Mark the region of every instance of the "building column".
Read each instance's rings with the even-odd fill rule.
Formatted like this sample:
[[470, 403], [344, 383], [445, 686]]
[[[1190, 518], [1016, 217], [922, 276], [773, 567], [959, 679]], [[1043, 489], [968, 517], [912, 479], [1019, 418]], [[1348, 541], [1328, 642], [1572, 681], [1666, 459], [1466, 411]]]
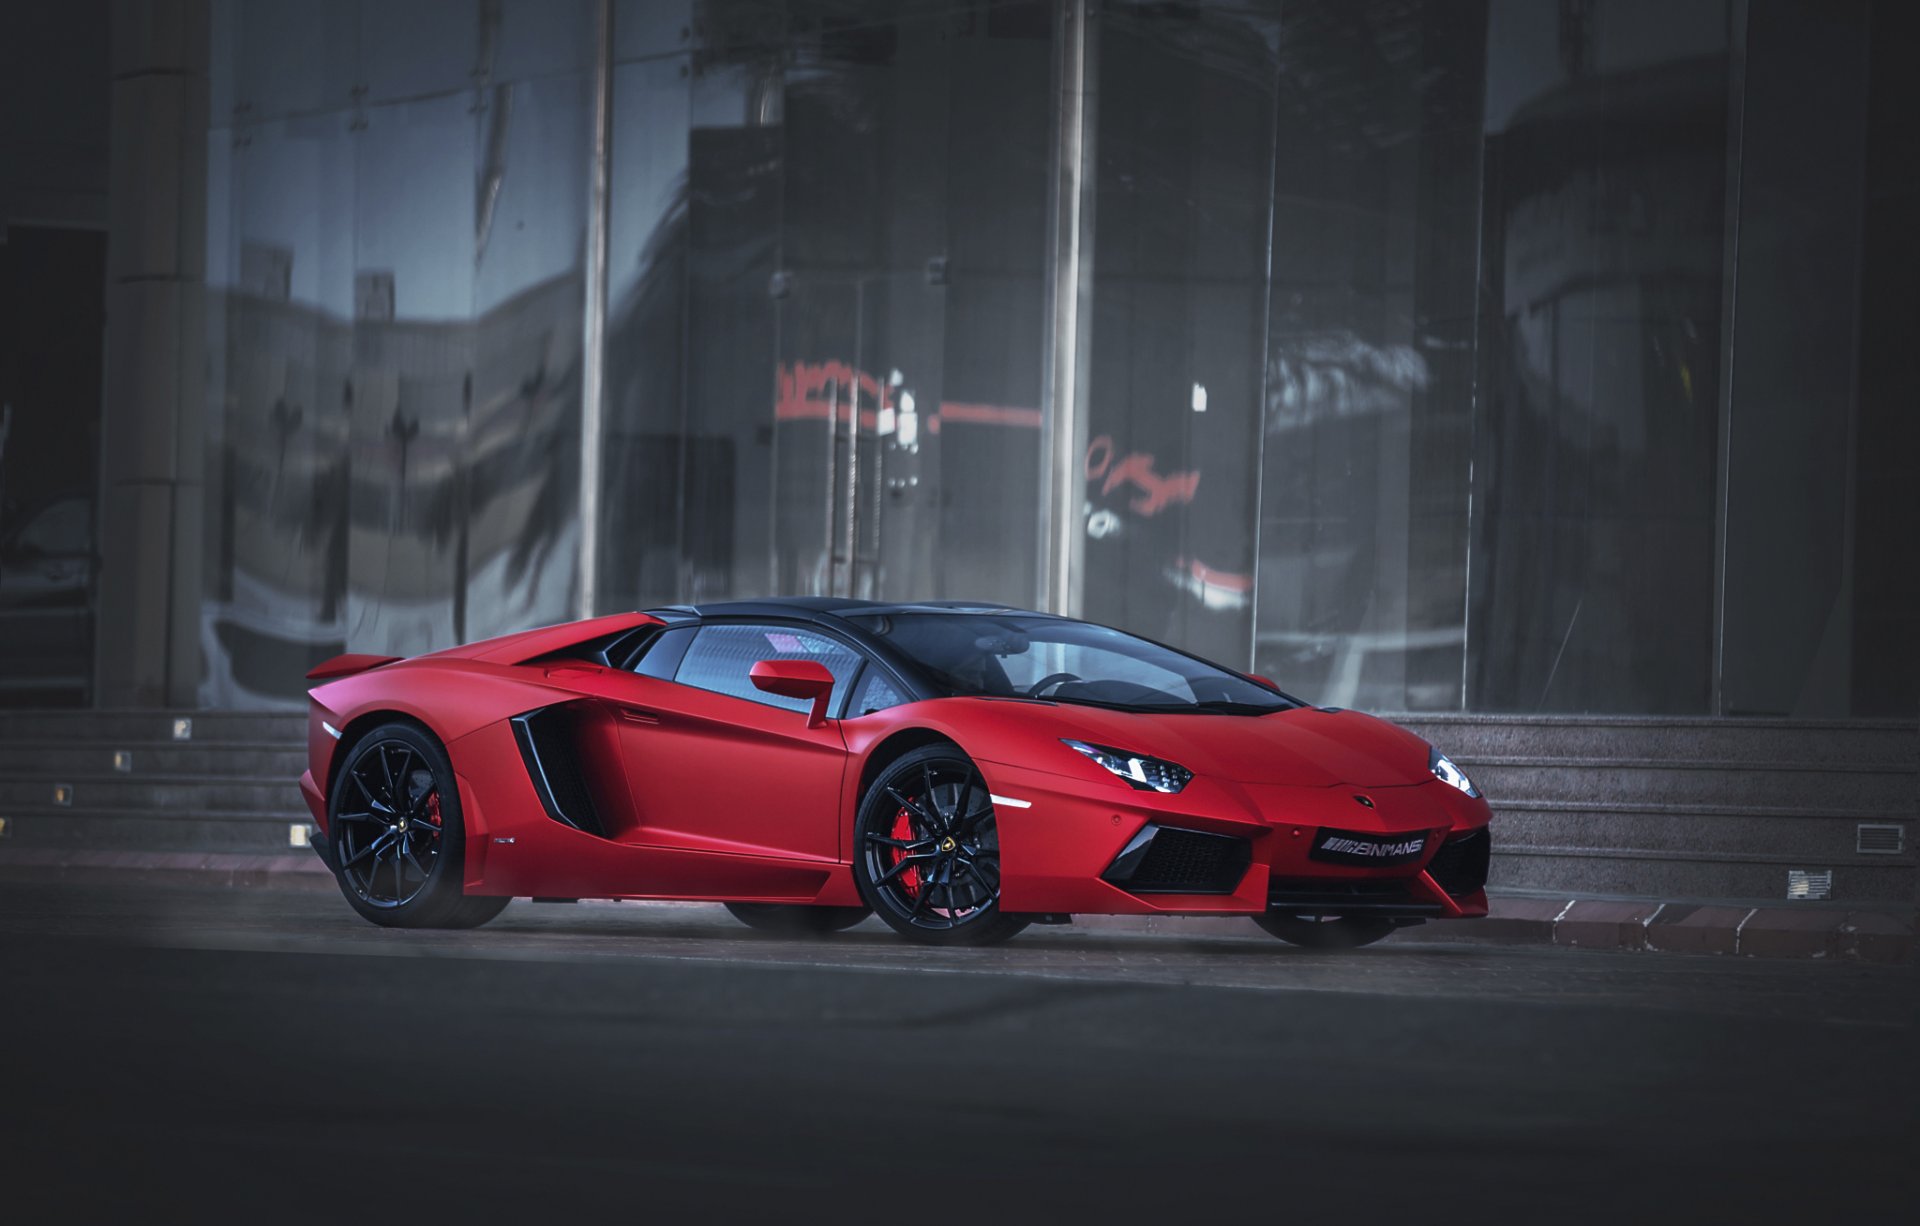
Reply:
[[105, 353], [101, 431], [95, 701], [102, 707], [190, 706], [195, 702], [200, 678], [201, 534], [205, 438], [203, 405], [208, 16], [207, 0], [115, 0], [110, 13], [111, 115]]
[[1050, 167], [1045, 318], [1048, 332], [1043, 350], [1041, 502], [1038, 596], [1043, 609], [1072, 617], [1080, 615], [1084, 588], [1086, 410], [1091, 351], [1097, 115], [1098, 25], [1091, 0], [1058, 0], [1055, 28], [1054, 121]]

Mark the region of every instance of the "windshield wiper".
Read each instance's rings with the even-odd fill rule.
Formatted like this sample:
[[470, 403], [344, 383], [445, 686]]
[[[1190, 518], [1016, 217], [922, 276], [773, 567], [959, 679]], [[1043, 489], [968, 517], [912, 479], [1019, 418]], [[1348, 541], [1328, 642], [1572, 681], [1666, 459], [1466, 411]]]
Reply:
[[1230, 700], [1206, 700], [1175, 709], [1209, 713], [1251, 715], [1265, 715], [1292, 708], [1285, 704], [1271, 705]]

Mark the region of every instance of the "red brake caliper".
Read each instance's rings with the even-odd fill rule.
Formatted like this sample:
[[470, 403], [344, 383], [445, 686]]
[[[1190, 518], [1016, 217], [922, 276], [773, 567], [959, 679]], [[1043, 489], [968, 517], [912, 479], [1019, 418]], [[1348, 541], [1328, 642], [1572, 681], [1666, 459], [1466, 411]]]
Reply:
[[427, 798], [426, 813], [434, 833], [435, 838], [439, 838], [442, 825], [442, 817], [437, 790]]
[[[892, 837], [903, 842], [910, 842], [916, 838], [908, 810], [903, 807], [898, 812], [893, 824]], [[919, 886], [919, 871], [917, 867], [911, 867], [902, 872], [899, 879], [908, 896], [917, 898]], [[896, 865], [908, 855], [906, 848], [889, 848], [892, 858], [892, 864]]]

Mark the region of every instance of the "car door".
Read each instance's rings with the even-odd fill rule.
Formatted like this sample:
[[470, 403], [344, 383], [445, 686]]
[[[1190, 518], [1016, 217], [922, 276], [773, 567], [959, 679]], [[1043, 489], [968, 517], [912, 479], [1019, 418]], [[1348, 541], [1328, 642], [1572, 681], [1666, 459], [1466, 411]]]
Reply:
[[621, 705], [621, 742], [635, 811], [634, 842], [690, 850], [829, 861], [838, 860], [842, 819], [839, 804], [847, 753], [837, 718], [810, 728], [808, 703], [761, 692], [749, 679], [749, 669], [763, 659], [811, 659], [827, 667], [837, 682], [828, 710], [835, 716], [863, 657], [838, 639], [799, 626], [770, 623], [723, 623], [700, 626], [678, 660], [670, 684], [651, 689], [662, 701]]

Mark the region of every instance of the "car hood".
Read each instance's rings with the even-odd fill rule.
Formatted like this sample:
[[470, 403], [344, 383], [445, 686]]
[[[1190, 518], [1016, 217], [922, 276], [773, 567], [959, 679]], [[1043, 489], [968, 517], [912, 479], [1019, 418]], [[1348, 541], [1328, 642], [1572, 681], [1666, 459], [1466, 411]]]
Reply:
[[[1140, 713], [1070, 705], [996, 702], [1001, 719], [1025, 725], [1034, 745], [1044, 745], [1048, 738], [1072, 738], [1171, 760], [1198, 774], [1243, 783], [1322, 787], [1345, 784], [1372, 788], [1420, 784], [1430, 780], [1427, 743], [1404, 729], [1358, 712], [1301, 707], [1262, 716]], [[1022, 764], [1042, 766], [1030, 753]]]

